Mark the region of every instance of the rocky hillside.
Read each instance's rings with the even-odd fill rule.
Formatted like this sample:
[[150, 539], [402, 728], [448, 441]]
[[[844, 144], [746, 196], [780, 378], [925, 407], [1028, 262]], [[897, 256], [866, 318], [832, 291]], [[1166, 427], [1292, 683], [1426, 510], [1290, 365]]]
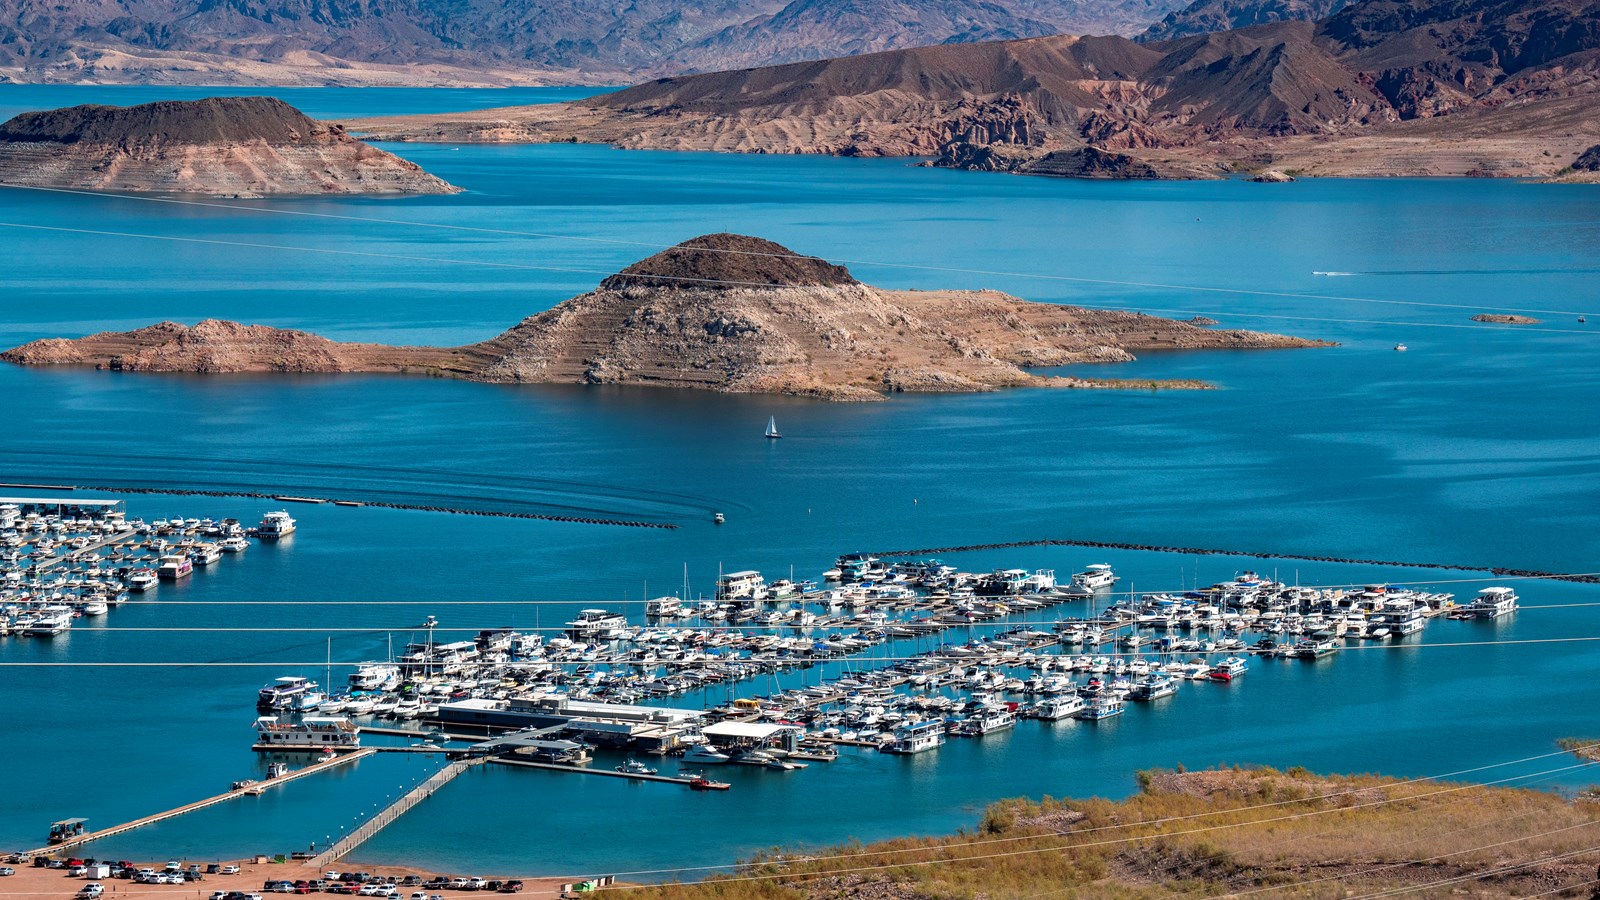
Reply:
[[996, 155], [1015, 161], [1085, 148], [1124, 154], [1166, 176], [1273, 168], [1310, 174], [1555, 174], [1600, 137], [1600, 0], [1362, 0], [1319, 22], [1286, 21], [1144, 45], [1119, 37], [1053, 37], [896, 51], [807, 63], [662, 79], [572, 104], [357, 122], [351, 126], [391, 139], [519, 141], [573, 140], [611, 143], [621, 147], [936, 157], [945, 165], [973, 159], [985, 168]]
[[192, 327], [166, 323], [130, 332], [37, 341], [1, 354], [0, 359], [23, 365], [77, 365], [124, 371], [207, 372], [425, 372], [493, 382], [626, 384], [868, 400], [896, 391], [978, 391], [1010, 386], [1117, 387], [1205, 387], [1197, 382], [1151, 383], [1033, 374], [1028, 368], [1131, 360], [1141, 350], [1292, 348], [1323, 346], [1317, 342], [1246, 331], [1217, 330], [1141, 314], [1032, 303], [992, 291], [885, 291], [860, 283], [846, 269], [763, 240], [721, 233], [691, 240], [626, 268], [591, 291], [527, 319], [490, 341], [457, 348], [398, 347], [334, 342], [301, 332], [209, 320]]
[[137, 192], [181, 192], [213, 195], [447, 193], [457, 190], [411, 163], [348, 136], [340, 126], [316, 122], [280, 100], [260, 96], [160, 102], [131, 107], [83, 106], [19, 115], [0, 125], [0, 184]]
[[1349, 0], [1197, 0], [1190, 5], [1170, 13], [1134, 39], [1146, 43], [1154, 43], [1202, 34], [1286, 21], [1316, 21], [1326, 18], [1344, 7]]
[[0, 80], [231, 84], [458, 84], [625, 83], [656, 75], [770, 64], [932, 44], [1029, 37], [1057, 33], [1136, 33], [1180, 5], [1182, 0], [702, 0], [687, 4], [677, 0], [395, 0], [376, 3], [264, 0], [0, 0]]

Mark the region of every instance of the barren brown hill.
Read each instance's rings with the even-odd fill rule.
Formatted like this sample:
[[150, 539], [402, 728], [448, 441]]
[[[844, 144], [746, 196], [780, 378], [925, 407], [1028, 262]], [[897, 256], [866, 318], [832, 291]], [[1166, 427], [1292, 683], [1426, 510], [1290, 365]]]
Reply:
[[282, 101], [265, 97], [228, 97], [186, 101], [166, 101], [127, 107], [90, 105], [21, 114], [0, 125], [0, 184], [141, 192], [155, 191], [250, 196], [270, 194], [383, 193], [447, 193], [457, 190], [414, 164], [348, 136], [340, 126], [316, 122]]
[[1143, 45], [1119, 37], [1087, 38], [1065, 36], [903, 50], [831, 60], [664, 79], [570, 104], [356, 121], [350, 127], [393, 140], [508, 141], [588, 141], [638, 148], [936, 157], [938, 165], [1071, 175], [1078, 168], [1041, 162], [1086, 148], [1127, 156], [1121, 171], [1183, 177], [1271, 169], [1322, 175], [1555, 175], [1600, 139], [1600, 0], [1360, 0], [1321, 22], [1285, 21]]
[[491, 341], [455, 348], [405, 347], [334, 342], [302, 332], [208, 320], [192, 327], [168, 323], [128, 332], [36, 341], [0, 355], [0, 359], [23, 365], [78, 365], [125, 371], [203, 372], [401, 372], [439, 374], [493, 382], [629, 384], [864, 400], [899, 391], [979, 391], [1011, 386], [1204, 388], [1204, 383], [1133, 381], [1033, 374], [1029, 367], [1126, 361], [1142, 350], [1292, 348], [1328, 346], [1319, 342], [1247, 331], [1221, 330], [1135, 313], [1033, 303], [991, 291], [885, 291], [859, 283], [845, 269], [759, 239], [723, 234], [694, 239], [627, 268], [593, 290], [526, 319]]
[[914, 900], [980, 896], [997, 900], [1031, 900], [1042, 897], [1148, 900], [1206, 897], [1306, 898], [1314, 900], [1400, 896], [1424, 898], [1593, 897], [1599, 851], [1591, 838], [1600, 810], [1589, 792], [1576, 799], [1531, 789], [1361, 776], [1318, 776], [1304, 769], [1239, 768], [1139, 773], [1139, 793], [1126, 799], [1015, 799], [991, 805], [975, 825], [954, 836], [922, 837], [762, 854], [700, 883], [645, 886], [628, 891], [651, 900], [802, 900]]

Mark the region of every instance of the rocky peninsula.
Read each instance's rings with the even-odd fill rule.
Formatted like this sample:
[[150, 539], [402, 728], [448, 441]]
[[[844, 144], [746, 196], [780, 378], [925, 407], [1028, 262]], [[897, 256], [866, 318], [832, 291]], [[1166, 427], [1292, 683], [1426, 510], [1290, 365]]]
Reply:
[[1278, 349], [1332, 346], [1323, 342], [1249, 331], [1218, 329], [1142, 314], [1025, 301], [996, 291], [897, 291], [859, 283], [847, 269], [758, 238], [716, 233], [685, 242], [627, 267], [592, 290], [524, 320], [492, 340], [451, 349], [336, 342], [305, 332], [211, 320], [191, 326], [167, 322], [132, 331], [36, 341], [0, 354], [0, 359], [20, 365], [73, 365], [128, 372], [238, 373], [243, 372], [383, 372], [439, 375], [491, 382], [621, 384], [801, 395], [838, 400], [873, 400], [902, 391], [967, 392], [1018, 386], [1093, 388], [1206, 388], [1205, 382], [1106, 379], [1030, 372], [1029, 368], [1132, 361], [1134, 352], [1200, 349]]
[[349, 136], [341, 126], [315, 121], [285, 102], [269, 97], [224, 97], [187, 101], [164, 101], [129, 107], [89, 105], [20, 114], [0, 125], [0, 185], [133, 192], [190, 193], [249, 198], [277, 194], [442, 194], [459, 190], [414, 164]]

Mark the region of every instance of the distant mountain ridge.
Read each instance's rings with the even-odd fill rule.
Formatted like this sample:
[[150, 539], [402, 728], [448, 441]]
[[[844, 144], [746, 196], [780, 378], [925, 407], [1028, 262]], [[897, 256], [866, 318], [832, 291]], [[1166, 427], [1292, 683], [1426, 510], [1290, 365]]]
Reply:
[[231, 83], [625, 83], [654, 75], [764, 65], [934, 44], [1031, 37], [1064, 32], [1135, 33], [1180, 5], [1183, 0], [631, 0], [623, 5], [605, 0], [65, 0], [0, 0], [0, 78], [21, 81], [113, 81]]
[[[1553, 175], [1600, 139], [1600, 0], [1360, 0], [1321, 22], [1286, 21], [1147, 44], [1120, 37], [1053, 37], [919, 48], [812, 62], [660, 79], [572, 104], [357, 122], [352, 127], [390, 140], [593, 141], [634, 148], [938, 157], [939, 164], [1026, 172], [1047, 160], [1051, 172], [1142, 178], [1150, 166], [1168, 177], [1255, 168], [1266, 161], [1345, 174]], [[1071, 153], [1088, 146], [1100, 155]]]
[[1188, 6], [1172, 12], [1134, 39], [1144, 43], [1153, 43], [1197, 35], [1286, 21], [1317, 21], [1336, 13], [1346, 5], [1349, 0], [1197, 0]]

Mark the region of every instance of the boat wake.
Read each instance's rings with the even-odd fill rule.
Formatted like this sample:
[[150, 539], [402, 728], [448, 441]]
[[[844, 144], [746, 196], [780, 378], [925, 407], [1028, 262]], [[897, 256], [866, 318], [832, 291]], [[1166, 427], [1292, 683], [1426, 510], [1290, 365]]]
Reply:
[[10, 475], [7, 480], [44, 481], [118, 493], [225, 496], [271, 499], [288, 496], [314, 501], [356, 503], [378, 507], [489, 516], [670, 528], [685, 520], [702, 520], [719, 509], [749, 509], [746, 505], [718, 498], [606, 483], [497, 473], [345, 463], [320, 463], [239, 457], [214, 458], [77, 451], [64, 453], [42, 450], [0, 450], [0, 464]]

